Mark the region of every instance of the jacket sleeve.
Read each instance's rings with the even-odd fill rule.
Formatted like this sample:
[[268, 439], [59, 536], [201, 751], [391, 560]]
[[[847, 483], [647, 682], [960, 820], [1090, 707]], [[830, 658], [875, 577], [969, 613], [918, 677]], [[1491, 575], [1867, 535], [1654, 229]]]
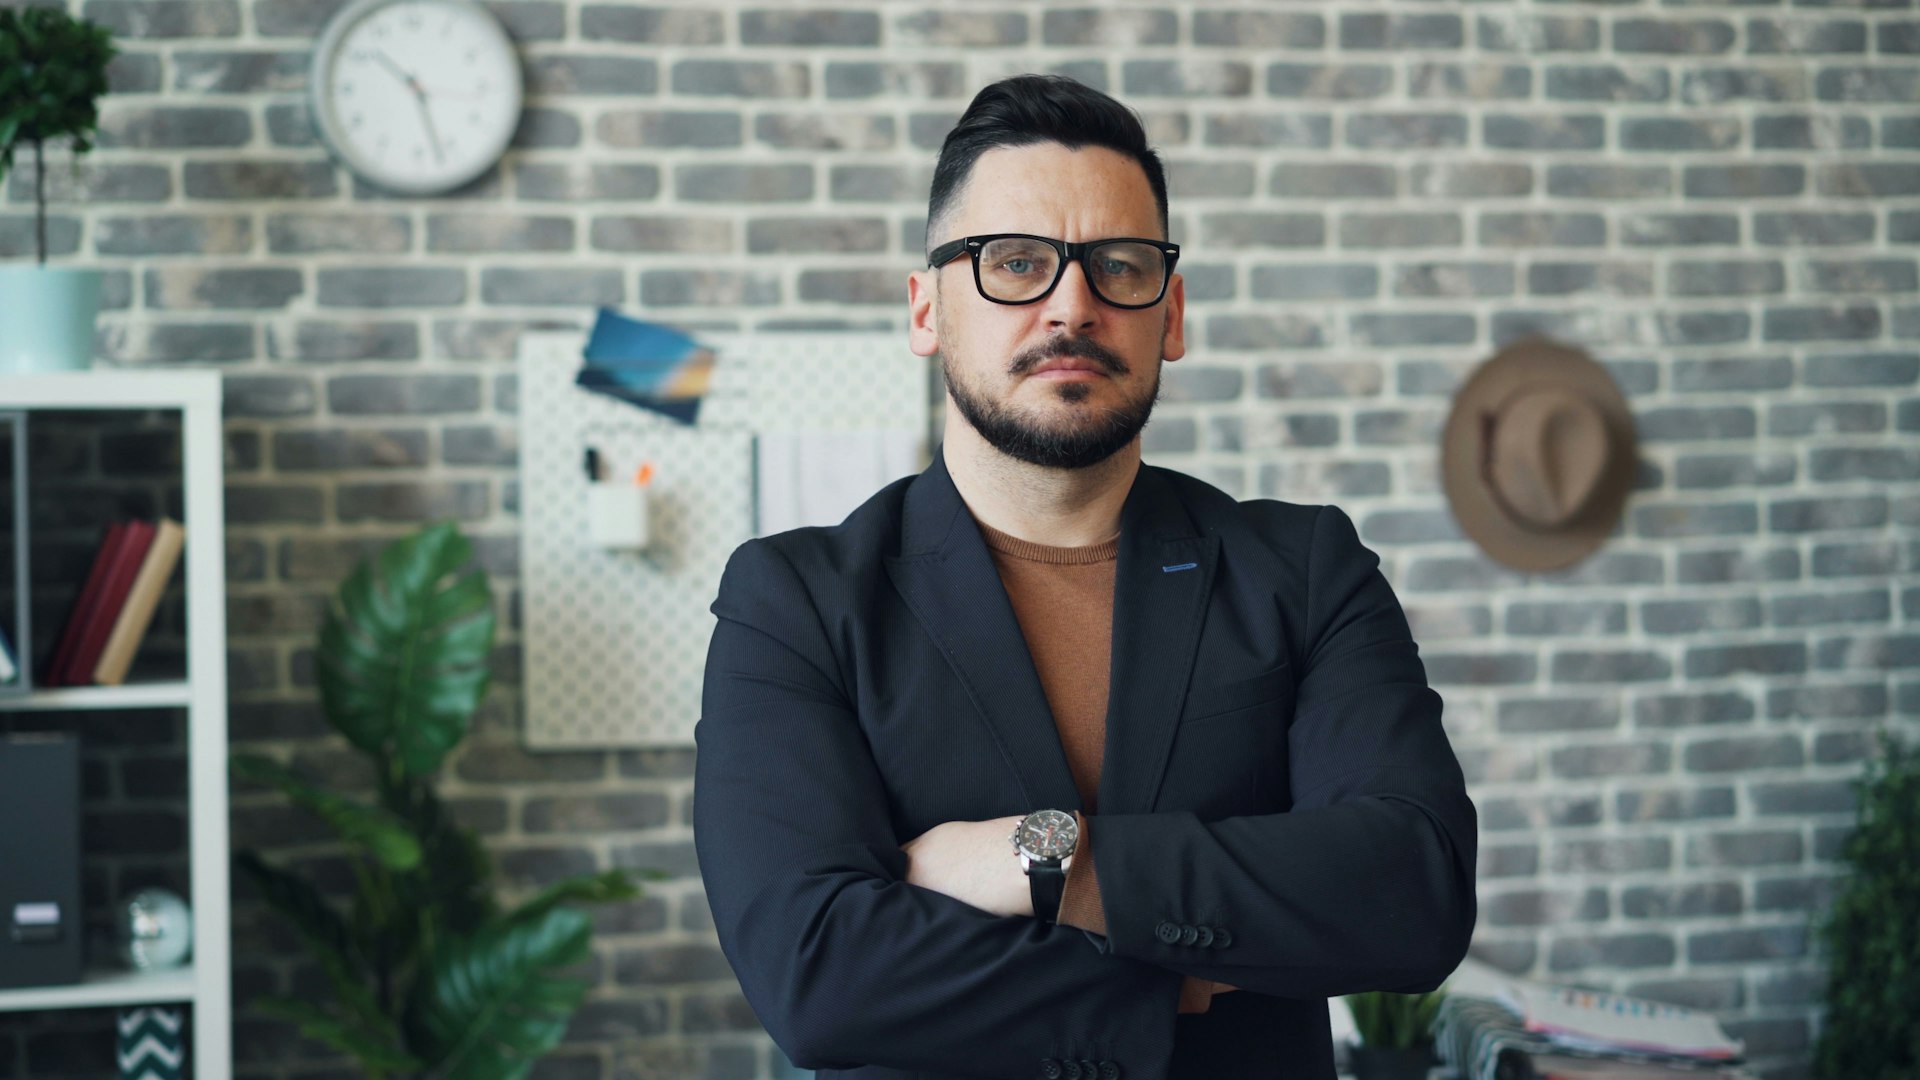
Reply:
[[[1078, 848], [1070, 860], [1060, 907], [1056, 921], [1104, 938], [1107, 931], [1100, 895], [1091, 829], [1082, 813], [1076, 809], [1074, 816], [1079, 828]], [[1235, 990], [1232, 986], [1189, 975], [1183, 978], [1178, 999], [1178, 1013], [1199, 1013], [1209, 1011], [1213, 994]]]
[[887, 792], [841, 679], [816, 607], [790, 561], [773, 544], [760, 539], [743, 545], [730, 559], [712, 609], [718, 617], [708, 655], [697, 741], [693, 840], [718, 938], [751, 1007], [779, 1047], [801, 1068], [845, 1068], [863, 1065], [1008, 1078], [1039, 1076], [1043, 1059], [1114, 1059], [1126, 1075], [1162, 1076], [1171, 1060], [1180, 977], [1160, 966], [1103, 953], [1082, 930], [1026, 918], [997, 916], [906, 881], [908, 858], [890, 820]]
[[[1289, 812], [1201, 821], [1189, 812], [1094, 815], [1089, 828], [1098, 838], [1098, 878], [1110, 952], [1260, 993], [1295, 998], [1331, 997], [1367, 990], [1428, 991], [1440, 985], [1465, 955], [1474, 924], [1477, 816], [1441, 721], [1442, 699], [1429, 686], [1402, 608], [1344, 512], [1327, 505], [1315, 517], [1303, 583], [1281, 595], [1305, 598], [1292, 658], [1297, 670], [1293, 714], [1271, 719], [1288, 727], [1289, 778], [1294, 802]], [[1186, 942], [1183, 925], [1225, 927], [1231, 935], [1226, 948]]]

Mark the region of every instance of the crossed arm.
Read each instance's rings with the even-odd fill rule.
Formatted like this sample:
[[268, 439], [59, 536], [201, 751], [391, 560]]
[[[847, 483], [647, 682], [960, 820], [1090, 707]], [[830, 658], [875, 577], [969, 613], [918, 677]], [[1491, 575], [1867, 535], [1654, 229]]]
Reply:
[[[1023, 817], [1015, 815], [983, 821], [952, 821], [933, 827], [902, 847], [910, 859], [907, 882], [937, 892], [997, 916], [1034, 916], [1029, 884], [1007, 840]], [[1076, 812], [1081, 838], [1078, 853], [1067, 858], [1068, 884], [1057, 919], [1058, 923], [1106, 935], [1106, 925], [1093, 864], [1092, 829], [1087, 819]], [[1196, 1013], [1208, 1011], [1213, 994], [1238, 989], [1228, 984], [1187, 975], [1182, 981], [1177, 1012]]]

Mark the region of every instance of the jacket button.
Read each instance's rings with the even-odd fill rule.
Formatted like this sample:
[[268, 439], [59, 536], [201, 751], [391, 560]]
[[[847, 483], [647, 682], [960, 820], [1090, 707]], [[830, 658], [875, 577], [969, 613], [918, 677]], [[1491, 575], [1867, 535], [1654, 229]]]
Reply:
[[1181, 936], [1181, 928], [1171, 921], [1163, 921], [1156, 927], [1156, 935], [1162, 943], [1171, 945], [1178, 941]]
[[1180, 939], [1181, 944], [1187, 946], [1192, 946], [1198, 941], [1199, 935], [1198, 929], [1194, 926], [1189, 924], [1182, 928]]
[[1093, 1078], [1084, 1076], [1078, 1061], [1071, 1059], [1066, 1059], [1061, 1062], [1064, 1072], [1065, 1080], [1093, 1080]]
[[1060, 1080], [1063, 1074], [1063, 1070], [1060, 1062], [1051, 1058], [1043, 1058], [1041, 1068], [1041, 1074], [1044, 1080]]
[[1230, 931], [1224, 927], [1215, 927], [1214, 932], [1214, 948], [1228, 948], [1232, 943], [1233, 937]]
[[1106, 1060], [1099, 1063], [1100, 1073], [1100, 1080], [1119, 1080], [1121, 1069], [1115, 1061]]
[[1208, 926], [1202, 925], [1198, 927], [1198, 945], [1203, 948], [1213, 946], [1215, 935], [1214, 929]]

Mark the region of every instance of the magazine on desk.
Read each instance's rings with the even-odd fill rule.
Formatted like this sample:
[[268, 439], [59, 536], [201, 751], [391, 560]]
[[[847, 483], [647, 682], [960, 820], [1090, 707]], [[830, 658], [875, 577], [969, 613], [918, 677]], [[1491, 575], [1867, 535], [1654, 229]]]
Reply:
[[1514, 1063], [1513, 1072], [1517, 1080], [1652, 1080], [1753, 1080], [1752, 1074], [1733, 1066], [1718, 1066], [1704, 1070], [1698, 1067], [1685, 1067], [1655, 1062], [1585, 1057], [1548, 1053], [1527, 1055], [1517, 1051], [1509, 1051]]
[[1507, 973], [1469, 957], [1448, 981], [1449, 995], [1435, 1020], [1434, 1035], [1438, 1056], [1467, 1080], [1755, 1080], [1743, 1067], [1744, 1044], [1729, 1038], [1711, 1014], [1642, 999], [1535, 982]]
[[1741, 1055], [1743, 1045], [1728, 1038], [1712, 1016], [1677, 1006], [1631, 997], [1510, 980], [1504, 982], [1498, 999], [1518, 1016], [1526, 1030], [1546, 1034], [1559, 1044], [1591, 1050], [1625, 1050], [1731, 1061]]

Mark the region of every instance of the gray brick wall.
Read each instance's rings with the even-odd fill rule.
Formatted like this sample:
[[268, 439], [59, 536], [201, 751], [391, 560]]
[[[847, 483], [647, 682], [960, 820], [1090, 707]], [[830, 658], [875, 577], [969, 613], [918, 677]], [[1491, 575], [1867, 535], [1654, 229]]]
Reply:
[[[313, 711], [312, 612], [353, 559], [432, 516], [455, 515], [477, 539], [505, 612], [497, 691], [445, 785], [519, 889], [595, 865], [661, 865], [676, 876], [600, 922], [592, 999], [544, 1076], [772, 1077], [785, 1070], [718, 956], [690, 851], [691, 752], [530, 754], [518, 748], [514, 342], [526, 327], [583, 326], [597, 301], [695, 328], [904, 327], [902, 279], [922, 247], [931, 153], [976, 86], [1016, 70], [1067, 71], [1138, 107], [1171, 167], [1174, 235], [1186, 248], [1192, 353], [1170, 371], [1149, 454], [1240, 493], [1346, 506], [1405, 601], [1483, 816], [1481, 954], [1514, 970], [1716, 1009], [1774, 1080], [1801, 1076], [1818, 1021], [1818, 965], [1806, 921], [1830, 893], [1869, 730], [1920, 718], [1920, 273], [1920, 17], [1911, 1], [1760, 3], [1243, 4], [636, 4], [566, 0], [495, 2], [523, 46], [532, 98], [514, 150], [500, 168], [447, 200], [386, 198], [332, 165], [305, 116], [305, 54], [337, 0], [67, 0], [121, 34], [99, 151], [74, 173], [55, 155], [53, 242], [64, 260], [109, 270], [101, 351], [124, 366], [213, 365], [227, 373], [234, 739], [359, 783]], [[1498, 344], [1538, 330], [1585, 346], [1611, 367], [1639, 416], [1645, 466], [1617, 537], [1579, 568], [1529, 577], [1491, 565], [1459, 534], [1437, 489], [1435, 439], [1457, 381]], [[288, 941], [243, 896], [235, 925], [241, 1074], [277, 1078], [326, 1070], [325, 1054], [243, 1009], [250, 995], [311, 984]], [[105, 1074], [87, 1014], [0, 1018], [0, 1076]], [[304, 825], [248, 790], [236, 793], [235, 835], [338, 873]], [[19, 256], [31, 242], [24, 171], [0, 200], [0, 255]]]

